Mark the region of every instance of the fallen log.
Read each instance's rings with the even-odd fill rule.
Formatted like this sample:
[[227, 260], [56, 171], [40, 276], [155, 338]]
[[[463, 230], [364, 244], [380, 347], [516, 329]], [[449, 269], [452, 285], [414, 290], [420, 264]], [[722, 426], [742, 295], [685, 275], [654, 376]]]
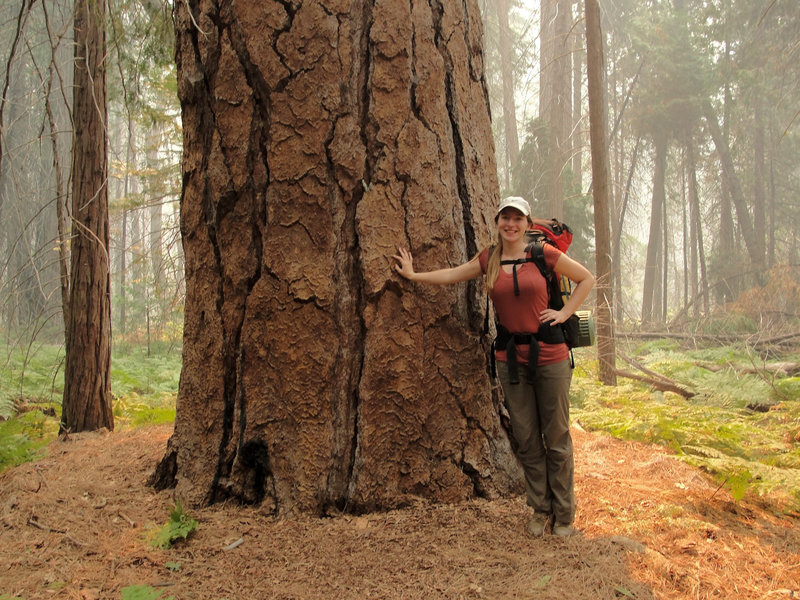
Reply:
[[628, 363], [644, 373], [647, 376], [638, 375], [625, 371], [617, 370], [617, 375], [623, 377], [640, 381], [647, 383], [652, 386], [661, 391], [670, 391], [678, 394], [687, 399], [693, 397], [695, 393], [685, 388], [673, 380], [646, 367], [637, 361], [618, 350], [617, 355]]

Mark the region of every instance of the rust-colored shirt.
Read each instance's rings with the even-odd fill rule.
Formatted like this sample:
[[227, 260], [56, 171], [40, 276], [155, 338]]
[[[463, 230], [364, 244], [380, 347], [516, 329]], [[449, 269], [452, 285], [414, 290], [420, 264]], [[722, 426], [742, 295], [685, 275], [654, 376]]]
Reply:
[[[516, 267], [520, 296], [514, 295], [513, 274], [505, 272], [505, 267], [501, 267], [498, 278], [490, 295], [499, 322], [512, 333], [536, 333], [540, 326], [545, 327], [550, 325], [540, 323], [540, 313], [548, 307], [547, 283], [536, 265], [530, 261]], [[537, 365], [553, 364], [568, 359], [569, 351], [566, 344], [550, 344], [539, 342], [540, 349]], [[561, 255], [561, 251], [549, 244], [543, 244], [545, 263], [548, 269], [552, 270]], [[518, 345], [517, 350], [517, 362], [521, 365], [528, 365], [529, 345]], [[486, 272], [488, 260], [488, 247], [480, 254], [479, 259], [482, 271]], [[505, 349], [496, 349], [496, 360], [506, 362], [506, 354]]]

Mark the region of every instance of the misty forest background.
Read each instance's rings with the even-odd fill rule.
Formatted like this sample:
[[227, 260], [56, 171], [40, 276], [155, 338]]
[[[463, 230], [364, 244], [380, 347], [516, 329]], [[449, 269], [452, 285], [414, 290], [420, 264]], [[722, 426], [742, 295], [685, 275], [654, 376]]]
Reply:
[[[600, 2], [605, 55], [614, 305], [612, 309], [620, 362], [685, 394], [654, 396], [650, 386], [631, 387], [632, 377], [616, 391], [598, 389], [590, 349], [579, 351], [574, 403], [580, 422], [624, 436], [660, 441], [723, 474], [730, 485], [770, 480], [774, 487], [796, 481], [800, 461], [800, 384], [796, 375], [800, 329], [800, 200], [800, 5], [794, 0], [608, 0]], [[40, 0], [3, 3], [0, 9], [0, 348], [0, 425], [19, 422], [2, 451], [21, 459], [36, 436], [45, 439], [57, 429], [64, 355], [62, 271], [69, 255], [72, 142], [73, 2]], [[173, 28], [170, 2], [109, 0], [106, 14], [108, 102], [110, 246], [114, 416], [124, 422], [172, 420], [179, 373], [184, 298], [183, 265], [179, 228], [181, 125], [173, 59]], [[592, 193], [583, 1], [479, 1], [484, 21], [485, 64], [501, 193], [526, 196], [538, 216], [563, 218], [576, 235], [569, 253], [594, 269]], [[759, 468], [740, 449], [745, 438], [763, 460]], [[709, 429], [696, 423], [731, 418], [729, 430]]]

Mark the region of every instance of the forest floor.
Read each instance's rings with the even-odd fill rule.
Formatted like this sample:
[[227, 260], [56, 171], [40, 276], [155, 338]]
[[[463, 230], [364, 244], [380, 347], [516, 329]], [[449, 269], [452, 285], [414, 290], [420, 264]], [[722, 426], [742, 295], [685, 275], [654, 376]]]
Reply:
[[148, 533], [167, 522], [174, 500], [170, 491], [156, 492], [145, 483], [163, 452], [172, 428], [168, 425], [71, 436], [51, 443], [47, 457], [6, 471], [0, 477], [0, 600], [19, 598], [119, 599], [128, 586], [147, 585], [162, 599], [357, 599], [636, 598], [800, 598], [800, 515], [780, 509], [763, 497], [736, 502], [704, 473], [675, 459], [660, 447], [615, 440], [609, 436], [575, 429], [578, 536], [564, 540], [553, 537], [531, 538], [524, 531], [529, 512], [521, 498], [448, 505], [424, 505], [377, 514], [320, 518], [305, 516], [275, 518], [256, 508], [227, 504], [185, 511], [200, 524], [190, 538], [164, 550], [149, 545]]

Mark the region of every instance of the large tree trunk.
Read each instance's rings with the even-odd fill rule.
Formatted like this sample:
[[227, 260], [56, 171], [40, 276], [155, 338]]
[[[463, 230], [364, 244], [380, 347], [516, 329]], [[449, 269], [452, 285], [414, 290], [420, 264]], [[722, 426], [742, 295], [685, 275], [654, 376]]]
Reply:
[[110, 390], [111, 334], [107, 168], [107, 122], [105, 52], [105, 0], [86, 0], [75, 2], [75, 50], [73, 118], [75, 130], [73, 148], [72, 191], [72, 220], [70, 292], [65, 359], [65, 382], [61, 430], [72, 432], [105, 428], [114, 429]]
[[615, 347], [612, 312], [613, 300], [610, 218], [610, 183], [606, 133], [607, 126], [605, 92], [605, 70], [603, 40], [600, 23], [600, 12], [597, 0], [585, 0], [585, 5], [590, 128], [595, 231], [597, 290], [597, 330], [599, 373], [600, 381], [607, 385], [616, 385]]
[[501, 423], [487, 372], [482, 334], [483, 293], [477, 284], [429, 288], [398, 279], [389, 260], [397, 246], [411, 247], [419, 270], [462, 263], [489, 241], [498, 191], [481, 51], [482, 33], [477, 3], [382, 1], [302, 2], [289, 12], [287, 3], [253, 0], [220, 5], [192, 2], [176, 4], [178, 82], [185, 136], [181, 217], [187, 284], [182, 371], [174, 433], [153, 480], [158, 487], [177, 485], [176, 495], [195, 505], [231, 498], [263, 504], [273, 512], [342, 510], [359, 511], [400, 506], [420, 497], [446, 502], [502, 495], [520, 489], [517, 466]]

